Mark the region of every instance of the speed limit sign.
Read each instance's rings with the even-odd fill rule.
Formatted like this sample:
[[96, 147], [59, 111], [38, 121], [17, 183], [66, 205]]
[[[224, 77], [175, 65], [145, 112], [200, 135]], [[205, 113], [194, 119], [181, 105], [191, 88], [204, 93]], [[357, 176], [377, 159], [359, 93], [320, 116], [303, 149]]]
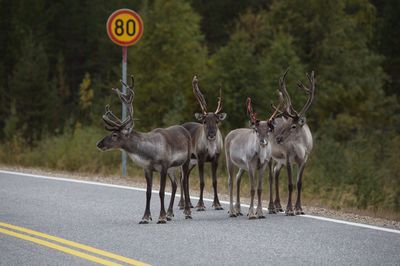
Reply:
[[[134, 45], [141, 37], [143, 33], [143, 22], [140, 16], [135, 11], [128, 9], [119, 9], [112, 13], [109, 17], [106, 24], [107, 33], [111, 40], [118, 45], [122, 47], [122, 92], [125, 93], [127, 89], [125, 85], [126, 84], [127, 68], [127, 52], [128, 46]], [[122, 151], [122, 176], [126, 176], [126, 161], [127, 157], [126, 152]], [[127, 111], [126, 106], [122, 103], [122, 121], [125, 120]]]
[[108, 35], [113, 42], [121, 46], [130, 46], [136, 43], [141, 37], [143, 33], [143, 22], [140, 16], [135, 11], [128, 9], [119, 9], [110, 15], [106, 24], [107, 30]]

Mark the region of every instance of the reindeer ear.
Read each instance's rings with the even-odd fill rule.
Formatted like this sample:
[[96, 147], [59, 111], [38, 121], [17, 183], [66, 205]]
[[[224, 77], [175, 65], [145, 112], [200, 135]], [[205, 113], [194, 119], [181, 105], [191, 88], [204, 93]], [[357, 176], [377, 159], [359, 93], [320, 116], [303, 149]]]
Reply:
[[304, 117], [300, 117], [298, 121], [298, 123], [301, 127], [302, 126], [306, 123], [306, 118]]
[[199, 121], [205, 120], [204, 119], [205, 115], [201, 113], [195, 113], [195, 118]]
[[269, 132], [272, 132], [274, 130], [275, 124], [275, 120], [274, 118], [269, 120], [268, 119], [267, 123], [269, 130]]
[[218, 114], [217, 114], [219, 121], [221, 121], [226, 120], [224, 119], [228, 116], [227, 115], [226, 113], [220, 113]]

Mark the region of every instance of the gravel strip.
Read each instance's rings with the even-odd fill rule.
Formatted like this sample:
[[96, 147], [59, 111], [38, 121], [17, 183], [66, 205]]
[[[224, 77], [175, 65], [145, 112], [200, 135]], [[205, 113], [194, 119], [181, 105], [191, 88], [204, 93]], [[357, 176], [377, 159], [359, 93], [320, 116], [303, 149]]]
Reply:
[[[5, 166], [0, 166], [1, 170], [15, 171], [18, 172], [67, 178], [106, 183], [128, 186], [133, 186], [142, 188], [146, 188], [146, 184], [144, 178], [134, 177], [123, 177], [115, 175], [105, 176], [84, 173], [82, 174], [72, 173], [60, 171], [47, 170], [32, 168], [15, 167]], [[400, 230], [400, 221], [357, 214], [320, 207], [308, 206], [302, 206], [306, 214], [342, 220], [359, 223], [378, 226], [388, 228]], [[220, 200], [230, 201], [228, 195], [224, 194], [219, 195]], [[206, 191], [204, 191], [204, 197], [209, 198], [213, 198], [213, 194]], [[191, 190], [191, 195], [197, 195], [199, 194], [198, 190]], [[243, 197], [242, 202], [248, 204], [250, 199]], [[153, 189], [158, 189], [158, 184], [153, 184]], [[268, 202], [264, 201], [262, 206], [268, 206]], [[177, 193], [178, 195], [180, 192], [179, 187]], [[282, 201], [282, 206], [286, 206], [283, 203]], [[191, 203], [195, 205], [195, 201]]]

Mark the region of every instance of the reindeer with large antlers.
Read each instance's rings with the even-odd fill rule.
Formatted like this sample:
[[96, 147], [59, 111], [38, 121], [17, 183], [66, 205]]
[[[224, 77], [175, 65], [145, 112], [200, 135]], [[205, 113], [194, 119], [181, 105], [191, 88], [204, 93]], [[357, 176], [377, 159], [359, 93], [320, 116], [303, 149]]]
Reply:
[[[133, 109], [132, 102], [134, 97], [133, 84], [133, 76], [132, 79], [132, 85], [128, 86], [123, 83], [128, 89], [127, 93], [123, 93], [116, 89], [112, 89], [118, 94], [120, 101], [128, 107], [128, 117], [123, 121], [116, 117], [111, 111], [108, 105], [106, 107], [106, 113], [102, 116], [105, 123], [105, 128], [112, 133], [97, 143], [97, 147], [102, 151], [117, 149], [126, 151], [133, 162], [143, 168], [147, 184], [146, 197], [146, 206], [143, 218], [140, 223], [147, 224], [151, 220], [150, 205], [152, 190], [153, 172], [160, 172], [160, 192], [159, 192], [161, 207], [158, 223], [165, 223], [173, 217], [173, 205], [177, 186], [173, 173], [175, 168], [182, 168], [184, 187], [187, 188], [187, 185], [191, 152], [191, 137], [187, 130], [181, 126], [173, 126], [166, 128], [160, 128], [152, 130], [151, 132], [143, 133], [133, 130]], [[168, 212], [165, 211], [164, 204], [164, 199], [167, 174], [171, 178], [172, 188], [172, 194]], [[189, 204], [188, 196], [185, 202], [185, 212], [186, 218], [191, 218], [191, 212]], [[188, 195], [188, 191], [186, 188], [183, 192]]]
[[[275, 202], [272, 202], [272, 189], [270, 192], [269, 212], [274, 213], [277, 211], [283, 211], [280, 203], [279, 192], [279, 174], [282, 167], [286, 165], [288, 177], [288, 188], [289, 192], [286, 213], [288, 215], [295, 215], [304, 214], [301, 205], [301, 196], [303, 172], [308, 158], [313, 146], [313, 140], [311, 132], [306, 122], [305, 114], [313, 102], [315, 90], [315, 83], [314, 72], [307, 76], [311, 87], [307, 87], [299, 81], [298, 86], [300, 89], [304, 90], [308, 97], [307, 101], [299, 113], [293, 107], [290, 96], [286, 88], [285, 80], [288, 70], [286, 71], [279, 81], [279, 89], [285, 103], [285, 107], [281, 114], [274, 121], [274, 130], [269, 139], [272, 149], [272, 157], [276, 163], [273, 168], [273, 174], [275, 178], [276, 194]], [[297, 185], [297, 199], [295, 205], [295, 209], [293, 212], [292, 199], [293, 186], [292, 169], [292, 164], [297, 164], [298, 168]], [[270, 187], [272, 188], [272, 178], [270, 178]]]
[[[190, 122], [181, 125], [189, 131], [192, 139], [192, 158], [189, 173], [197, 163], [199, 169], [200, 187], [200, 198], [196, 207], [198, 211], [205, 211], [205, 206], [203, 200], [203, 192], [205, 184], [204, 179], [204, 166], [205, 162], [211, 162], [212, 180], [214, 192], [214, 200], [212, 206], [217, 210], [223, 210], [218, 198], [217, 185], [217, 177], [218, 159], [223, 147], [223, 140], [222, 135], [218, 127], [218, 123], [226, 118], [226, 113], [221, 113], [222, 107], [221, 102], [222, 104], [221, 90], [216, 110], [213, 112], [207, 112], [207, 105], [203, 95], [200, 90], [198, 84], [198, 80], [195, 75], [192, 82], [193, 91], [198, 101], [202, 111], [202, 113], [196, 113], [194, 117], [202, 123]], [[183, 206], [183, 198], [181, 195], [181, 200], [179, 206]], [[182, 190], [182, 184], [181, 186], [181, 192]]]
[[[278, 113], [278, 109], [273, 113], [269, 119], [261, 121], [257, 119], [256, 113], [254, 113], [252, 106], [251, 98], [247, 98], [247, 111], [251, 124], [251, 128], [240, 128], [232, 131], [225, 137], [225, 151], [228, 174], [228, 181], [230, 200], [230, 208], [229, 213], [231, 217], [242, 216], [240, 202], [240, 188], [241, 178], [244, 171], [248, 171], [251, 186], [250, 193], [251, 197], [250, 206], [248, 214], [248, 219], [264, 218], [262, 207], [262, 201], [261, 197], [262, 191], [262, 186], [265, 170], [271, 159], [271, 146], [268, 142], [268, 136], [273, 130], [273, 120]], [[233, 203], [233, 183], [232, 179], [235, 166], [239, 168], [236, 178], [237, 199], [234, 207]], [[256, 212], [254, 212], [255, 180], [257, 175], [257, 190], [258, 202]]]

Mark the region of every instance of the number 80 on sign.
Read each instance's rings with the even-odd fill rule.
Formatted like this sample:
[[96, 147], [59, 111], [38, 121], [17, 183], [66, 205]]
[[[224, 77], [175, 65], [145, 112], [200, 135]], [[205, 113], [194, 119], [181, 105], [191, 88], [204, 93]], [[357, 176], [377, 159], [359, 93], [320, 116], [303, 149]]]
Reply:
[[141, 37], [143, 33], [143, 22], [141, 18], [137, 13], [132, 10], [128, 9], [119, 9], [110, 15], [107, 22], [107, 32], [111, 40], [115, 43], [121, 46], [129, 46], [135, 44]]

